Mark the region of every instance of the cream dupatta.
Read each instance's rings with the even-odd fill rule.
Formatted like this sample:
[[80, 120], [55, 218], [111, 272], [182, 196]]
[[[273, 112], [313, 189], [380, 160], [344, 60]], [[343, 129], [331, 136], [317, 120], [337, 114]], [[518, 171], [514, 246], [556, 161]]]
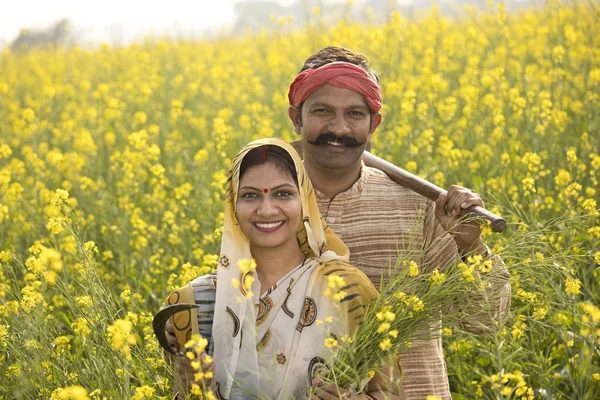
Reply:
[[[349, 250], [325, 223], [319, 212], [314, 191], [299, 155], [290, 145], [278, 139], [260, 139], [247, 144], [234, 159], [228, 175], [224, 227], [217, 276], [216, 300], [213, 326], [216, 396], [221, 399], [260, 398], [278, 399], [305, 398], [310, 387], [310, 380], [331, 354], [324, 344], [326, 337], [338, 339], [353, 332], [355, 325], [362, 320], [362, 305], [375, 297], [377, 292], [366, 276], [348, 264]], [[249, 242], [238, 224], [235, 212], [241, 162], [250, 150], [264, 145], [273, 145], [283, 148], [293, 159], [296, 169], [302, 208], [302, 220], [297, 232], [298, 243], [306, 258], [303, 264], [292, 270], [263, 295], [259, 297], [260, 285], [255, 272], [250, 296], [243, 285], [245, 277], [238, 265], [239, 261], [252, 259]], [[346, 298], [338, 302], [325, 295], [329, 275], [343, 275], [347, 285], [352, 288]], [[177, 324], [187, 328], [176, 333], [180, 342], [198, 331], [197, 319], [193, 315], [174, 318], [185, 318]], [[194, 302], [193, 288], [191, 284], [176, 292], [178, 302]], [[233, 281], [243, 283], [234, 288]]]
[[[213, 332], [215, 348], [214, 358], [216, 363], [215, 378], [218, 388], [217, 395], [223, 398], [248, 398], [252, 394], [258, 397], [287, 398], [301, 385], [298, 380], [308, 381], [308, 372], [298, 374], [304, 362], [307, 371], [312, 358], [302, 356], [302, 352], [315, 353], [315, 345], [324, 341], [323, 333], [315, 329], [314, 343], [307, 343], [306, 349], [300, 347], [301, 336], [307, 336], [302, 328], [301, 315], [311, 319], [316, 316], [316, 300], [306, 300], [306, 294], [316, 290], [315, 297], [322, 295], [322, 282], [315, 282], [320, 273], [314, 273], [315, 269], [328, 269], [335, 265], [344, 269], [349, 267], [347, 263], [349, 253], [347, 248], [331, 229], [325, 229], [316, 201], [315, 193], [298, 154], [289, 144], [277, 139], [261, 139], [246, 145], [234, 159], [228, 175], [225, 217], [220, 259], [217, 274], [217, 291]], [[303, 220], [298, 230], [298, 239], [302, 250], [308, 258], [304, 265], [296, 268], [278, 282], [276, 289], [259, 299], [260, 283], [256, 280], [252, 286], [253, 298], [246, 298], [243, 284], [237, 289], [230, 284], [234, 280], [244, 282], [237, 261], [252, 258], [248, 241], [240, 228], [235, 216], [235, 204], [239, 182], [240, 166], [245, 156], [250, 150], [265, 145], [274, 145], [283, 148], [293, 159], [297, 172], [297, 178], [301, 199]], [[331, 305], [330, 315], [340, 313], [331, 299], [324, 299], [319, 306]], [[263, 315], [268, 308], [268, 317]], [[340, 325], [347, 325], [340, 320]], [[258, 309], [256, 313], [254, 303]]]

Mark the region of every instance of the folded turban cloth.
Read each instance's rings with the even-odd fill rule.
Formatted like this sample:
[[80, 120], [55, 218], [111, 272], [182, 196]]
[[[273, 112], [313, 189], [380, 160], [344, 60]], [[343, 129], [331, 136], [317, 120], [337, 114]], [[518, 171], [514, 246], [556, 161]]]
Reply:
[[309, 69], [302, 72], [297, 76], [290, 86], [288, 96], [290, 105], [297, 107], [316, 90], [323, 85], [328, 83], [337, 87], [349, 89], [358, 92], [364, 96], [371, 112], [376, 113], [382, 108], [382, 95], [380, 87], [377, 83], [364, 69], [357, 65], [345, 62], [333, 62], [315, 69]]

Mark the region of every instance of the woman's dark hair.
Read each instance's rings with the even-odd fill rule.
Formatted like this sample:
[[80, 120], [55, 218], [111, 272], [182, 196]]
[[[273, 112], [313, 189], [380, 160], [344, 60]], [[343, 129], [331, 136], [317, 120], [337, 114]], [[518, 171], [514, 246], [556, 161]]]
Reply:
[[262, 165], [268, 162], [272, 163], [281, 170], [291, 176], [296, 184], [298, 186], [297, 173], [293, 159], [283, 148], [273, 145], [264, 145], [251, 150], [247, 153], [242, 162], [240, 168], [240, 174], [239, 176], [240, 180], [249, 167], [258, 165]]

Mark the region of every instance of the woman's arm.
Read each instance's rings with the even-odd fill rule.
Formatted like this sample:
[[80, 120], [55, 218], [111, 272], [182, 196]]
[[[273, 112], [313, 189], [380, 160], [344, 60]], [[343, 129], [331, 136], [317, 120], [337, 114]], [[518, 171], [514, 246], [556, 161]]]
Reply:
[[[397, 356], [389, 357], [389, 361], [376, 371], [366, 388], [366, 394], [353, 394], [349, 389], [341, 388], [334, 384], [318, 383], [312, 388], [310, 400], [350, 399], [354, 400], [363, 399], [374, 399], [378, 400], [389, 399], [399, 400], [404, 399], [402, 388], [400, 381], [401, 373]], [[352, 274], [348, 269], [344, 270], [344, 279], [347, 290], [346, 296], [351, 300], [341, 302], [341, 313], [347, 314], [347, 332], [352, 335], [364, 319], [364, 310], [362, 306], [373, 301], [379, 294], [374, 286], [365, 274], [352, 267]], [[337, 274], [339, 271], [332, 274]]]
[[368, 382], [366, 393], [367, 391], [366, 399], [379, 400], [387, 399], [400, 400], [404, 399], [401, 381], [401, 373], [397, 359], [395, 361], [391, 361], [388, 366], [381, 368], [376, 372], [374, 377]]
[[[211, 378], [214, 373], [214, 360], [203, 351], [198, 357], [199, 365], [195, 366], [200, 368], [196, 369], [190, 360], [185, 356], [173, 356], [174, 380], [174, 386], [177, 399], [185, 397], [192, 393], [195, 386], [206, 389], [210, 389], [214, 392], [216, 388], [213, 386], [214, 380]], [[210, 376], [210, 378], [196, 379], [198, 373], [206, 374]], [[191, 398], [202, 398], [201, 396]]]
[[376, 400], [403, 400], [404, 396], [402, 386], [400, 380], [402, 375], [397, 357], [390, 357], [389, 361], [387, 365], [377, 370], [374, 376], [369, 382], [366, 388], [365, 394], [352, 394], [350, 390], [344, 388], [340, 388], [334, 384], [325, 384], [321, 382], [314, 386], [310, 400], [323, 400], [340, 399], [357, 400], [361, 399]]
[[[389, 384], [389, 371], [382, 369], [376, 373], [375, 377], [370, 381], [365, 394], [352, 394], [350, 390], [341, 388], [334, 384], [318, 384], [314, 388], [310, 400], [333, 400], [337, 399], [356, 400], [404, 400], [401, 390], [401, 386], [398, 382], [394, 384]], [[395, 386], [397, 390], [390, 390]]]

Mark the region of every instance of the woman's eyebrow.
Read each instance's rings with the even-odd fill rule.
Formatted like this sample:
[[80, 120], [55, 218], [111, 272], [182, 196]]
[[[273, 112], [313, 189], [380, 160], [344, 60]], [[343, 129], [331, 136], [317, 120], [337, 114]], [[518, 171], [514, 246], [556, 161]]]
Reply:
[[[290, 183], [284, 183], [282, 184], [281, 184], [271, 188], [270, 190], [275, 190], [279, 189], [283, 187], [289, 187], [296, 188], [296, 186]], [[238, 189], [240, 190], [249, 190], [260, 191], [262, 190], [255, 187], [249, 186], [243, 186]]]
[[248, 186], [243, 186], [238, 189], [240, 190], [252, 190], [259, 191], [259, 189], [254, 187]]
[[285, 187], [289, 187], [296, 188], [296, 186], [292, 184], [288, 183], [284, 183], [284, 184], [279, 185], [272, 188], [270, 189], [272, 190], [281, 189], [279, 188]]

